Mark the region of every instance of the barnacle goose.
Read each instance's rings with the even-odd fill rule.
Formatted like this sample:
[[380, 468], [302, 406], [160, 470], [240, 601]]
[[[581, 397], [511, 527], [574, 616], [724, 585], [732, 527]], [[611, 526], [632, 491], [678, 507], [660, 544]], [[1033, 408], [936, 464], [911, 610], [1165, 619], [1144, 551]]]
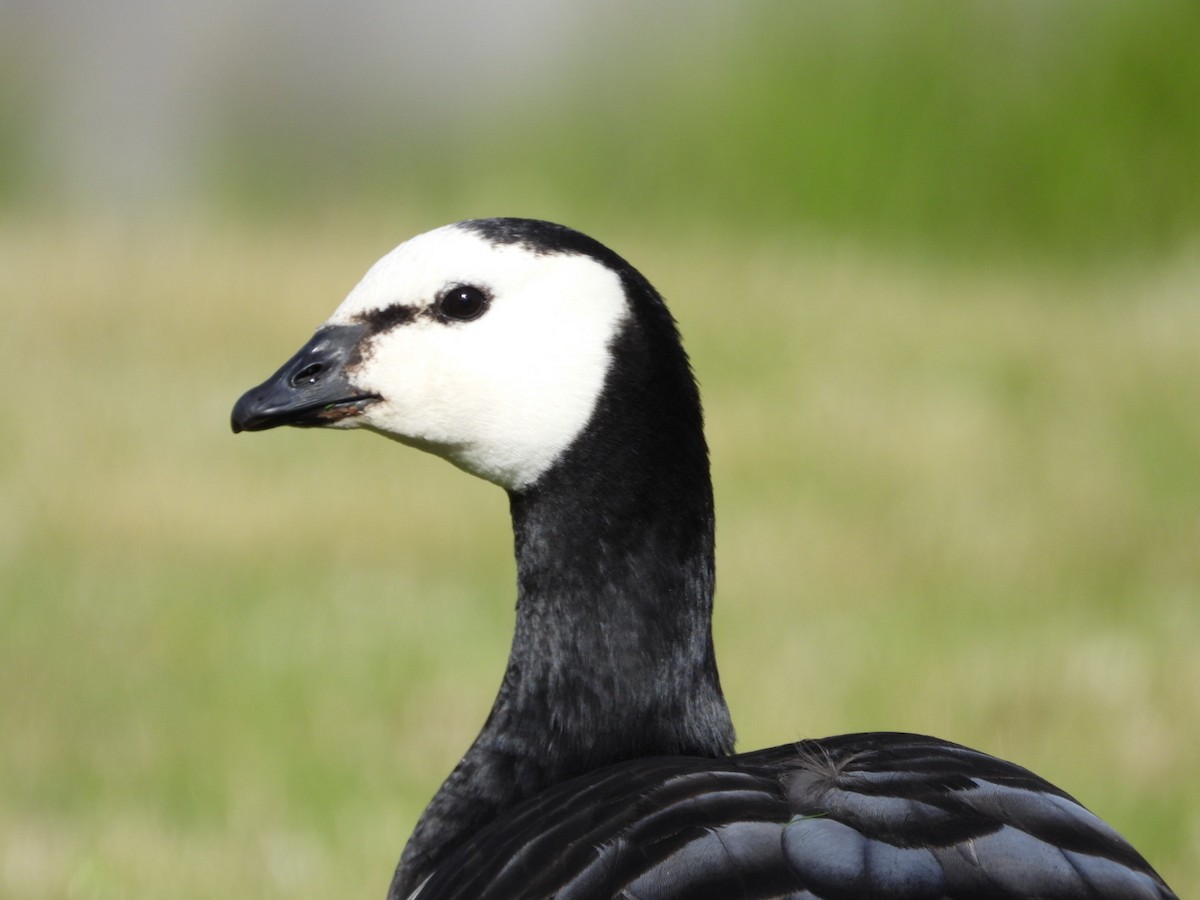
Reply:
[[657, 291], [609, 248], [567, 227], [521, 218], [459, 222], [416, 237], [380, 259], [309, 342], [268, 379], [238, 400], [231, 419], [235, 433], [281, 426], [366, 428], [435, 454], [508, 490], [515, 541], [519, 593], [514, 641], [498, 696], [481, 733], [425, 810], [401, 858], [390, 887], [390, 900], [565, 898], [1065, 898], [1167, 898], [1175, 896], [1147, 862], [1109, 826], [1059, 789], [1019, 766], [933, 737], [891, 733], [850, 734], [733, 755], [734, 733], [719, 682], [710, 631], [714, 583], [712, 495], [699, 395], [673, 320]]

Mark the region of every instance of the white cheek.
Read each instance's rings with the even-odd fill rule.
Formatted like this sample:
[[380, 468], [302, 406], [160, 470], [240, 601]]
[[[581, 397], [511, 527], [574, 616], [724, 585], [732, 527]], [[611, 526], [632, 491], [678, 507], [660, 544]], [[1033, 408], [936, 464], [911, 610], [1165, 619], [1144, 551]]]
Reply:
[[488, 283], [494, 295], [490, 308], [478, 321], [448, 324], [421, 317], [379, 337], [354, 379], [359, 386], [380, 393], [385, 400], [368, 408], [361, 423], [442, 455], [460, 467], [512, 490], [529, 486], [556, 461], [586, 426], [602, 389], [610, 361], [610, 344], [627, 312], [623, 289], [615, 273], [587, 258], [565, 255], [536, 257], [531, 268], [528, 254], [516, 250], [524, 263], [506, 278], [492, 274]]

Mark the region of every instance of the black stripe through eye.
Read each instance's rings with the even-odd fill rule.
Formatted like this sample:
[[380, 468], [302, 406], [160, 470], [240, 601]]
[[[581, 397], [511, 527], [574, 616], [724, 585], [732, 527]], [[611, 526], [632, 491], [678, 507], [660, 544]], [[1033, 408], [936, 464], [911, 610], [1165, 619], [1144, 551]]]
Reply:
[[413, 307], [400, 304], [392, 304], [386, 307], [367, 311], [357, 314], [356, 319], [366, 325], [371, 333], [380, 333], [404, 324], [412, 320], [416, 312]]

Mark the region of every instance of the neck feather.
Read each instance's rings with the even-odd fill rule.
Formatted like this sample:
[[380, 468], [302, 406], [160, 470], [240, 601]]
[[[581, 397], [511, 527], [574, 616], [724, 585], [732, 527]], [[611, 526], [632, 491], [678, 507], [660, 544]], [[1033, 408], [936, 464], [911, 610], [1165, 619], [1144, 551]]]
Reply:
[[510, 495], [518, 578], [517, 622], [509, 663], [494, 706], [480, 735], [425, 811], [401, 859], [390, 897], [406, 898], [450, 849], [516, 803], [570, 777], [622, 760], [655, 755], [720, 756], [733, 751], [733, 730], [719, 682], [711, 638], [713, 588], [713, 501], [698, 396], [672, 321], [654, 294], [613, 343], [614, 366], [590, 424], [560, 462], [530, 489]]

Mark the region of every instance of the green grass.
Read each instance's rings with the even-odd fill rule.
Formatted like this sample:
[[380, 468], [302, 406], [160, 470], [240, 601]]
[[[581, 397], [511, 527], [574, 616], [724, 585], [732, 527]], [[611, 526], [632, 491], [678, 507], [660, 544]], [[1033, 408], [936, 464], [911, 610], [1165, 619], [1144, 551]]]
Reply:
[[[65, 220], [0, 224], [0, 275], [6, 314], [0, 482], [0, 897], [380, 897], [416, 814], [483, 721], [506, 658], [514, 581], [503, 495], [442, 463], [368, 435], [289, 431], [233, 438], [226, 425], [232, 401], [295, 350], [378, 254], [434, 221], [380, 222], [351, 217], [270, 230], [188, 221], [130, 230]], [[1018, 760], [1061, 784], [1133, 839], [1184, 897], [1200, 887], [1200, 553], [1200, 266], [1194, 256], [1103, 270], [931, 265], [787, 237], [751, 241], [713, 230], [676, 238], [627, 225], [599, 234], [643, 269], [673, 302], [706, 394], [719, 507], [718, 653], [743, 749], [854, 729], [928, 731]]]
[[[900, 4], [866, 0], [757, 0], [731, 8], [697, 9], [667, 25], [642, 6], [599, 16], [586, 47], [562, 61], [527, 91], [511, 88], [493, 104], [457, 118], [452, 108], [430, 122], [417, 111], [395, 111], [355, 127], [328, 109], [300, 104], [290, 117], [238, 83], [215, 176], [239, 210], [281, 207], [290, 214], [324, 199], [355, 197], [380, 209], [439, 208], [445, 220], [534, 209], [578, 223], [581, 211], [608, 226], [641, 219], [662, 232], [717, 228], [767, 235], [783, 226], [976, 259], [1039, 256], [1093, 261], [1147, 254], [1168, 258], [1195, 240], [1200, 217], [1200, 116], [1195, 112], [1200, 89], [1200, 5], [1176, 0], [1064, 0], [1056, 3], [918, 0]], [[478, 73], [489, 84], [508, 73]]]

